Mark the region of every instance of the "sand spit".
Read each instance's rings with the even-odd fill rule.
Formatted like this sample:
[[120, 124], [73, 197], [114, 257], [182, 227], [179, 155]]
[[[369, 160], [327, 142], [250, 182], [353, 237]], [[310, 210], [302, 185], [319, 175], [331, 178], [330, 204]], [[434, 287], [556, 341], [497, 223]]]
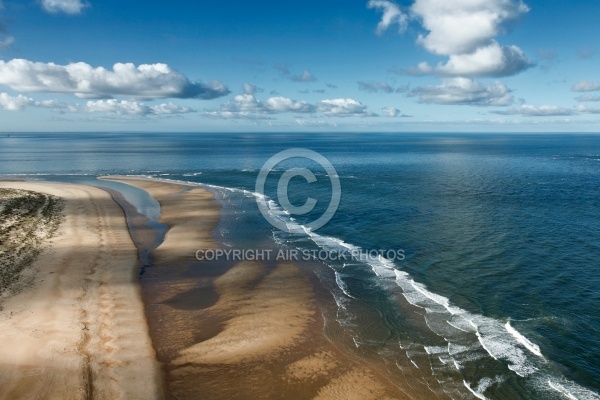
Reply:
[[210, 192], [196, 186], [149, 179], [125, 177], [107, 177], [144, 189], [161, 203], [161, 221], [170, 227], [164, 242], [155, 252], [156, 263], [143, 277], [143, 292], [153, 340], [166, 374], [168, 397], [176, 399], [279, 399], [328, 399], [359, 398], [367, 400], [407, 397], [403, 392], [356, 359], [339, 349], [323, 335], [323, 321], [313, 288], [305, 272], [294, 263], [244, 262], [218, 265], [194, 260], [196, 250], [218, 247], [210, 233], [218, 223], [219, 206]]
[[42, 253], [29, 269], [35, 271], [30, 287], [3, 301], [0, 319], [0, 399], [145, 399], [162, 398], [161, 376], [149, 335], [136, 274], [138, 269], [137, 253], [128, 233], [123, 213], [107, 192], [93, 187], [65, 184], [0, 182], [0, 187], [34, 191], [63, 199], [65, 220], [60, 224], [49, 248]]

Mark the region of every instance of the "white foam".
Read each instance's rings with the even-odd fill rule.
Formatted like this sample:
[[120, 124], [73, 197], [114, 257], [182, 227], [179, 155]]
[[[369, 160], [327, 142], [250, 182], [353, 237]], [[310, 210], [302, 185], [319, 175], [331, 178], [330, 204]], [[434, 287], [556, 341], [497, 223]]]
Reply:
[[[366, 262], [377, 276], [381, 278], [380, 282], [389, 282], [388, 278], [394, 280], [397, 286], [401, 288], [402, 294], [410, 304], [425, 309], [427, 317], [426, 321], [431, 330], [449, 341], [448, 350], [442, 347], [429, 346], [424, 349], [429, 354], [459, 356], [467, 355], [471, 349], [475, 352], [481, 346], [492, 359], [506, 361], [510, 370], [522, 377], [529, 376], [539, 371], [520, 347], [524, 347], [535, 356], [543, 358], [539, 347], [530, 341], [513, 328], [509, 322], [505, 324], [497, 320], [468, 312], [451, 304], [448, 298], [429, 291], [426, 286], [413, 280], [409, 274], [396, 268], [392, 261], [379, 257], [378, 259], [356, 260], [362, 263]], [[360, 252], [361, 248], [334, 237], [320, 235], [311, 231], [309, 228], [294, 221], [273, 201], [264, 195], [243, 189], [231, 188], [194, 182], [182, 182], [233, 192], [240, 192], [247, 196], [262, 199], [268, 202], [270, 211], [294, 229], [293, 233], [304, 234], [320, 247], [327, 249], [346, 249]], [[589, 399], [600, 400], [600, 396], [572, 382], [562, 380], [559, 384], [556, 377], [549, 377], [546, 385], [570, 399]], [[435, 331], [444, 325], [440, 323], [431, 324], [430, 318], [444, 318], [448, 329], [455, 329], [463, 335], [475, 334], [477, 339], [472, 346], [451, 342], [447, 337]], [[344, 313], [350, 296], [340, 276], [336, 272], [336, 284], [346, 296], [339, 294], [334, 296], [339, 312]], [[484, 377], [475, 390], [464, 380], [463, 385], [475, 396], [480, 399], [487, 399], [482, 393], [495, 381]], [[452, 359], [457, 369], [462, 367], [459, 361]], [[347, 315], [343, 322], [345, 326], [351, 316]], [[353, 337], [356, 347], [360, 342]], [[171, 182], [176, 180], [162, 179]], [[536, 378], [541, 378], [539, 373]]]
[[482, 400], [487, 400], [487, 398], [482, 394], [471, 388], [471, 386], [464, 380], [463, 379], [463, 383], [466, 388], [476, 397]]
[[348, 287], [345, 282], [343, 282], [342, 278], [339, 272], [338, 271], [334, 271], [335, 275], [336, 282], [338, 286], [342, 291], [345, 295], [351, 298], [356, 298], [348, 292]]
[[562, 394], [568, 398], [568, 399], [575, 400], [579, 400], [579, 399], [567, 391], [561, 384], [548, 380], [548, 383], [551, 388]]
[[430, 355], [436, 355], [444, 353], [448, 353], [447, 347], [443, 346], [424, 346], [425, 351]]
[[539, 347], [535, 344], [530, 341], [519, 332], [510, 325], [510, 320], [505, 325], [506, 330], [513, 336], [517, 339], [516, 340], [520, 343], [530, 351], [539, 357], [544, 358]]
[[600, 400], [600, 395], [589, 390], [584, 388], [576, 383], [566, 380], [561, 380], [561, 382], [557, 382], [556, 380], [548, 379], [547, 382], [548, 386], [555, 391], [560, 393], [567, 398], [571, 400]]

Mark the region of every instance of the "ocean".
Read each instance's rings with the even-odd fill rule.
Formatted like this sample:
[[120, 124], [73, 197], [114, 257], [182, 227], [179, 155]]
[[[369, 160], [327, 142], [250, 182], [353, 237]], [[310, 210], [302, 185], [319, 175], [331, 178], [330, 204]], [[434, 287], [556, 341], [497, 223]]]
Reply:
[[[199, 184], [214, 192], [222, 207], [222, 219], [213, 234], [224, 248], [290, 250], [314, 256], [298, 262], [323, 288], [322, 314], [325, 320], [325, 334], [355, 357], [384, 369], [390, 381], [432, 394], [430, 398], [547, 399], [600, 399], [600, 160], [600, 136], [587, 134], [371, 134], [294, 133], [194, 134], [23, 133], [0, 136], [0, 175], [19, 179], [76, 182], [108, 186], [123, 193], [126, 199], [156, 224], [159, 206], [138, 190], [125, 185], [95, 180], [98, 175], [138, 175]], [[289, 231], [281, 231], [270, 224], [257, 207], [256, 179], [264, 163], [278, 152], [298, 148], [309, 149], [323, 155], [335, 169], [341, 185], [340, 205], [327, 224], [314, 231], [306, 227], [325, 211], [331, 198], [331, 175], [319, 164], [295, 158], [277, 165], [269, 175], [264, 189], [271, 216], [284, 222]], [[279, 203], [278, 184], [291, 168], [308, 168], [316, 179], [312, 184], [299, 177], [289, 179], [289, 202], [299, 206], [309, 198], [317, 199], [315, 208], [305, 215], [288, 215]], [[379, 257], [346, 257], [371, 252]]]

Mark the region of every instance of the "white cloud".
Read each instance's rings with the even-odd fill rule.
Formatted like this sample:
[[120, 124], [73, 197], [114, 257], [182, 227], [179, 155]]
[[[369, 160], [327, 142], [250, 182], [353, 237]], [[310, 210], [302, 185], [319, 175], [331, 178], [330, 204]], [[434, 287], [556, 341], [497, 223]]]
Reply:
[[76, 14], [80, 14], [84, 8], [89, 6], [89, 4], [80, 0], [42, 0], [42, 5], [45, 10], [50, 13], [63, 13], [72, 15]]
[[144, 104], [134, 101], [111, 99], [107, 100], [88, 101], [86, 104], [86, 111], [91, 112], [101, 112], [122, 115], [148, 115], [150, 112], [150, 108]]
[[123, 100], [110, 99], [104, 100], [88, 101], [83, 111], [88, 112], [99, 112], [119, 115], [136, 116], [182, 114], [193, 112], [190, 108], [178, 106], [171, 102], [152, 106], [148, 106], [140, 102]]
[[341, 99], [323, 100], [316, 105], [300, 100], [295, 100], [281, 96], [270, 97], [262, 101], [253, 95], [244, 93], [237, 95], [230, 101], [223, 104], [220, 110], [207, 111], [205, 115], [212, 117], [229, 119], [236, 118], [242, 118], [255, 119], [265, 117], [268, 115], [288, 113], [303, 114], [314, 114], [321, 112], [328, 116], [374, 116], [376, 115], [367, 111], [367, 106], [353, 99]]
[[304, 69], [301, 75], [292, 76], [291, 78], [293, 81], [300, 82], [311, 82], [316, 80], [315, 76], [307, 69]]
[[584, 113], [595, 114], [600, 114], [600, 106], [592, 106], [581, 105], [577, 106], [577, 111]]
[[532, 117], [539, 116], [547, 117], [548, 116], [568, 116], [576, 114], [574, 110], [556, 106], [550, 105], [543, 105], [537, 106], [524, 104], [518, 107], [506, 110], [496, 111], [491, 112], [495, 114], [506, 115], [519, 115]]
[[136, 66], [130, 63], [116, 63], [111, 71], [101, 67], [93, 67], [83, 62], [60, 65], [49, 63], [34, 62], [22, 59], [14, 59], [7, 62], [0, 60], [0, 84], [8, 86], [14, 90], [28, 92], [71, 93], [82, 98], [108, 98], [120, 95], [140, 99], [183, 98], [212, 99], [226, 95], [230, 92], [224, 85], [217, 81], [206, 84], [192, 82], [184, 75], [165, 64], [144, 64]]
[[406, 30], [408, 23], [408, 16], [402, 12], [397, 4], [387, 0], [369, 0], [367, 7], [371, 9], [377, 9], [383, 13], [381, 21], [379, 22], [376, 30], [377, 34], [381, 34], [396, 23], [400, 32], [404, 32]]
[[19, 111], [26, 107], [46, 108], [61, 113], [71, 113], [100, 112], [121, 115], [137, 116], [158, 115], [181, 114], [189, 113], [195, 111], [187, 107], [181, 107], [171, 102], [150, 106], [135, 101], [119, 100], [114, 99], [89, 101], [83, 107], [79, 105], [61, 103], [56, 100], [47, 100], [37, 101], [29, 97], [21, 95], [12, 96], [6, 93], [0, 93], [0, 106], [6, 110], [11, 111]]
[[596, 91], [600, 90], [600, 82], [584, 81], [580, 81], [573, 85], [572, 90], [576, 92], [581, 92]]
[[527, 12], [529, 8], [519, 0], [415, 0], [410, 9], [410, 16], [419, 22], [427, 32], [418, 36], [417, 42], [430, 52], [436, 55], [448, 57], [448, 60], [433, 67], [424, 62], [407, 71], [419, 74], [435, 74], [443, 76], [461, 76], [465, 77], [486, 76], [496, 77], [513, 75], [530, 68], [533, 64], [518, 46], [502, 46], [494, 39], [503, 32], [503, 27], [506, 22], [514, 19]]
[[514, 0], [416, 0], [411, 8], [412, 14], [421, 20], [423, 27], [429, 32], [425, 35], [420, 35], [418, 41], [429, 51], [435, 54], [442, 55], [468, 54], [474, 52], [479, 48], [488, 46], [493, 38], [501, 33], [502, 25], [505, 21], [516, 18], [530, 9], [520, 1]]
[[269, 98], [264, 102], [264, 106], [268, 111], [281, 113], [284, 112], [311, 113], [315, 111], [315, 107], [312, 105], [304, 101], [297, 101], [283, 97], [279, 96]]
[[12, 96], [6, 93], [0, 93], [0, 106], [6, 110], [11, 111], [19, 111], [27, 106], [33, 105], [35, 102], [32, 98], [26, 97], [22, 95]]
[[167, 103], [163, 103], [158, 105], [151, 106], [152, 114], [157, 115], [182, 114], [191, 113], [195, 111], [188, 107], [182, 107], [170, 102]]
[[[224, 103], [219, 111], [211, 111], [206, 114], [213, 117], [232, 118], [251, 118], [258, 114], [293, 113], [312, 113], [316, 111], [316, 107], [305, 101], [299, 101], [280, 96], [276, 96], [268, 98], [263, 102], [252, 94], [245, 93], [236, 95], [231, 102]], [[245, 90], [249, 89], [245, 86]]]
[[234, 97], [232, 102], [225, 103], [222, 107], [223, 111], [238, 112], [260, 112], [264, 111], [263, 105], [261, 103], [254, 95], [250, 94], [239, 94]]
[[398, 117], [400, 114], [400, 110], [396, 108], [390, 107], [385, 107], [383, 108], [382, 109], [382, 115], [386, 117], [392, 117], [390, 118]]
[[501, 46], [494, 41], [487, 46], [478, 48], [473, 53], [450, 55], [448, 61], [435, 67], [431, 67], [426, 63], [421, 63], [417, 68], [418, 73], [434, 73], [446, 76], [490, 76], [497, 77], [514, 75], [528, 68], [532, 65], [531, 61], [527, 58], [521, 49], [515, 46]]
[[432, 86], [420, 87], [412, 90], [409, 95], [412, 96], [418, 96], [420, 103], [431, 104], [454, 105], [498, 106], [506, 106], [511, 104], [514, 100], [510, 90], [502, 82], [495, 82], [488, 84], [480, 83], [468, 78], [449, 78], [443, 80], [442, 84], [438, 86]]
[[373, 116], [374, 114], [367, 112], [367, 106], [356, 100], [349, 98], [339, 98], [337, 99], [323, 100], [318, 103], [318, 110], [329, 116]]

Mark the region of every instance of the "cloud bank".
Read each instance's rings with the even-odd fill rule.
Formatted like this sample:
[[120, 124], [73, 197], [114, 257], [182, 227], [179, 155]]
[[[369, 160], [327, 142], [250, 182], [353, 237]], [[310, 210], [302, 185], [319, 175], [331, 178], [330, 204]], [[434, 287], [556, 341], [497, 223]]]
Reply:
[[494, 106], [507, 106], [513, 103], [514, 99], [509, 89], [502, 82], [495, 82], [488, 84], [480, 83], [468, 78], [448, 78], [443, 80], [442, 84], [438, 86], [428, 86], [416, 88], [411, 91], [408, 96], [417, 96], [420, 103], [428, 104], [457, 105]]
[[0, 61], [0, 85], [5, 85], [16, 91], [23, 92], [58, 93], [69, 93], [81, 98], [92, 98], [99, 99], [117, 96], [124, 96], [139, 99], [153, 99], [174, 98], [187, 99], [191, 98], [209, 100], [229, 94], [228, 88], [218, 81], [207, 83], [192, 82], [184, 75], [165, 64], [144, 64], [137, 66], [130, 63], [116, 63], [111, 70], [100, 67], [93, 67], [83, 62], [60, 65], [49, 63], [34, 62], [23, 59], [14, 59], [9, 61]]
[[565, 108], [551, 105], [543, 105], [537, 106], [524, 104], [516, 108], [512, 108], [507, 110], [493, 111], [491, 113], [502, 115], [519, 115], [529, 117], [537, 117], [560, 116], [568, 116], [576, 114], [575, 110]]
[[99, 112], [111, 114], [133, 116], [164, 115], [184, 114], [194, 112], [193, 110], [187, 107], [181, 107], [171, 102], [152, 106], [148, 106], [140, 102], [123, 100], [110, 99], [108, 100], [87, 101], [85, 108], [81, 111], [94, 113]]
[[0, 107], [8, 111], [20, 111], [26, 107], [46, 108], [61, 113], [103, 113], [127, 116], [169, 115], [190, 113], [195, 111], [187, 107], [181, 107], [171, 102], [150, 106], [140, 102], [114, 99], [88, 101], [85, 106], [61, 103], [55, 100], [49, 100], [37, 101], [32, 98], [21, 95], [12, 96], [6, 93], [0, 93]]
[[268, 98], [263, 101], [257, 98], [254, 93], [254, 86], [249, 84], [244, 84], [244, 92], [235, 96], [232, 100], [227, 102], [222, 105], [220, 110], [207, 111], [205, 115], [216, 118], [223, 118], [227, 119], [236, 118], [247, 118], [251, 119], [262, 118], [266, 118], [270, 115], [287, 113], [304, 114], [311, 114], [322, 113], [327, 116], [338, 116], [342, 117], [355, 116], [373, 116], [376, 115], [367, 111], [367, 106], [356, 100], [348, 98], [327, 99], [314, 104], [301, 100], [295, 100], [287, 97], [279, 96], [273, 96]]

